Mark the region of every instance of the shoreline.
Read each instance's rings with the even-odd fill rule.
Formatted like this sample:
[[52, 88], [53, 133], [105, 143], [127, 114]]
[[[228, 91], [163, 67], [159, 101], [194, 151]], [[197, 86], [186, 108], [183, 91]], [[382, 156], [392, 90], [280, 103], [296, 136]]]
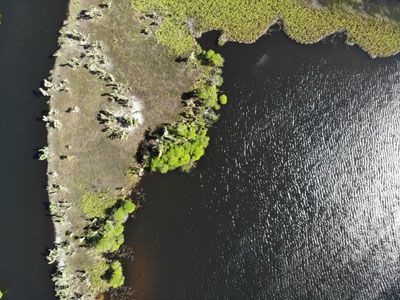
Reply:
[[[169, 54], [155, 34], [158, 29], [139, 22], [132, 27], [132, 35], [145, 46], [138, 46], [146, 51], [152, 47], [156, 49], [144, 63], [160, 63], [162, 76], [150, 75], [156, 71], [144, 69], [148, 76], [153, 76], [155, 82], [159, 82], [160, 78], [168, 78], [172, 84], [184, 74], [189, 74], [187, 82], [168, 90], [173, 95], [160, 107], [156, 100], [163, 97], [169, 82], [155, 92], [147, 81], [139, 82], [128, 77], [129, 73], [137, 74], [143, 67], [133, 53], [111, 45], [111, 41], [118, 41], [119, 37], [109, 33], [105, 25], [115, 21], [102, 10], [93, 8], [94, 17], [77, 19], [83, 10], [90, 11], [92, 5], [99, 6], [107, 2], [91, 0], [84, 4], [71, 1], [60, 41], [60, 48], [54, 69], [50, 72], [49, 89], [43, 91], [50, 96], [50, 112], [58, 112], [48, 116], [48, 152], [49, 198], [54, 210], [52, 218], [55, 228], [55, 250], [49, 255], [50, 261], [57, 264], [59, 275], [55, 280], [60, 299], [66, 299], [77, 293], [85, 299], [90, 299], [99, 294], [93, 287], [90, 276], [90, 270], [93, 264], [104, 261], [104, 254], [87, 245], [88, 229], [98, 217], [89, 217], [82, 212], [80, 201], [89, 193], [94, 193], [98, 199], [102, 193], [117, 200], [106, 209], [114, 209], [115, 203], [126, 198], [143, 176], [144, 168], [164, 173], [182, 166], [187, 171], [203, 155], [208, 144], [207, 129], [217, 118], [217, 113], [203, 118], [207, 112], [219, 110], [226, 102], [219, 90], [222, 64], [215, 53], [208, 56], [208, 52], [191, 54], [183, 64], [173, 63], [178, 54]], [[132, 101], [132, 90], [135, 98], [145, 101], [143, 109], [144, 125], [139, 122], [126, 133], [111, 132], [118, 135], [114, 140], [102, 132], [109, 129], [120, 130], [116, 126], [113, 117], [99, 124], [97, 116], [103, 109], [112, 115], [115, 110], [123, 111], [118, 102]], [[145, 164], [138, 164], [134, 156], [148, 128], [155, 130], [145, 146]], [[130, 82], [110, 105], [102, 94], [112, 94], [108, 85], [118, 86]], [[181, 107], [180, 95], [188, 91], [193, 93], [191, 106], [185, 109]], [[129, 1], [123, 1], [108, 8], [117, 15], [128, 6]], [[140, 27], [150, 29], [148, 34], [135, 35]], [[133, 12], [127, 12], [126, 20], [133, 20], [138, 16]], [[267, 33], [271, 26], [280, 22], [278, 17], [256, 40]], [[316, 43], [339, 31], [335, 31], [309, 43]], [[102, 228], [110, 216], [106, 215], [97, 227]], [[198, 143], [194, 149], [186, 150], [184, 145]], [[155, 132], [160, 124], [167, 124], [161, 133]], [[137, 65], [123, 67], [129, 58]], [[100, 290], [111, 288], [105, 283], [100, 281]], [[171, 110], [166, 113], [161, 110], [172, 103]], [[75, 60], [75, 55], [80, 53], [86, 57]], [[157, 15], [142, 22], [158, 20]], [[184, 152], [176, 155], [177, 149], [182, 146]], [[285, 35], [298, 42], [283, 28]], [[102, 36], [107, 38], [107, 45], [103, 45]], [[106, 272], [96, 275], [99, 281]], [[153, 104], [145, 97], [153, 97]], [[68, 291], [62, 287], [64, 283], [69, 287]], [[178, 163], [171, 160], [179, 156]], [[125, 43], [130, 36], [123, 36]], [[177, 118], [183, 112], [188, 115]], [[115, 5], [121, 10], [114, 12]], [[156, 160], [160, 158], [166, 158], [161, 162]], [[94, 56], [94, 66], [90, 65]], [[93, 49], [94, 54], [86, 50]], [[178, 73], [173, 78], [172, 72]], [[84, 126], [77, 129], [73, 126]]]

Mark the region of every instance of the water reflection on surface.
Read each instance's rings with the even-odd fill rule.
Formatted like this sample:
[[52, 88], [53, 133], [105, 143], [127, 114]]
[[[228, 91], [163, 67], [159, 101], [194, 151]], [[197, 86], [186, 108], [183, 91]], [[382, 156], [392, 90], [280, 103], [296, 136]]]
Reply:
[[[147, 201], [128, 229], [128, 241], [136, 252], [135, 262], [129, 265], [129, 281], [136, 288], [136, 299], [383, 299], [400, 299], [400, 158], [400, 57], [371, 60], [357, 48], [344, 46], [342, 38], [310, 46], [297, 45], [281, 33], [275, 33], [270, 37], [264, 37], [253, 45], [229, 44], [217, 50], [226, 58], [224, 89], [231, 98], [218, 123], [211, 131], [212, 141], [206, 156], [191, 174], [150, 175], [144, 179], [143, 186]], [[216, 35], [210, 34], [201, 41], [206, 48], [212, 47]]]

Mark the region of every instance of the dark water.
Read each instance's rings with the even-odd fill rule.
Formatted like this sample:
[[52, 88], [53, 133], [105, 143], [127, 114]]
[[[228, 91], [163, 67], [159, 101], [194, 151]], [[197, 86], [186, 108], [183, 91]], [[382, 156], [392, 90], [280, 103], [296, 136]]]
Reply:
[[[344, 46], [342, 37], [310, 46], [298, 45], [278, 31], [252, 45], [229, 44], [217, 50], [226, 58], [224, 91], [230, 96], [230, 102], [221, 113], [221, 119], [211, 131], [211, 143], [206, 156], [190, 174], [149, 175], [142, 181], [146, 200], [135, 221], [129, 225], [127, 237], [135, 252], [135, 261], [129, 265], [129, 281], [136, 289], [136, 299], [400, 299], [400, 57], [372, 60], [356, 47]], [[216, 35], [212, 33], [203, 37], [201, 42], [205, 48], [213, 48]]]
[[2, 194], [0, 198], [0, 245], [0, 288], [6, 292], [5, 299], [20, 300], [34, 299], [45, 300], [54, 298], [53, 285], [49, 276], [50, 268], [43, 256], [44, 250], [51, 245], [53, 237], [53, 229], [43, 204], [47, 202], [46, 183], [46, 165], [33, 159], [33, 149], [41, 147], [46, 144], [46, 130], [42, 123], [36, 120], [47, 107], [45, 99], [36, 97], [33, 93], [47, 76], [54, 63], [50, 56], [57, 48], [57, 34], [65, 17], [67, 0], [0, 0], [0, 13], [2, 17], [0, 28], [0, 101], [1, 105], [0, 132], [1, 145], [0, 150], [0, 189]]

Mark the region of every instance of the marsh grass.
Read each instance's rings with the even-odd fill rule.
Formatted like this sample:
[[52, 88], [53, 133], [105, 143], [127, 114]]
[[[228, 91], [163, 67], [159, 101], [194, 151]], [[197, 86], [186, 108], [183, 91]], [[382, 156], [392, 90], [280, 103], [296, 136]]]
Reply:
[[205, 32], [213, 29], [222, 30], [224, 39], [248, 43], [253, 42], [264, 33], [271, 25], [279, 20], [283, 20], [285, 32], [296, 41], [303, 44], [314, 43], [326, 36], [339, 31], [345, 31], [351, 44], [356, 43], [373, 57], [380, 56], [387, 56], [397, 53], [400, 49], [400, 24], [395, 22], [346, 10], [336, 7], [317, 9], [311, 7], [300, 0], [213, 0], [180, 1], [176, 0], [136, 0], [132, 2], [134, 8], [142, 12], [155, 12], [165, 17], [165, 21], [161, 25], [156, 34], [160, 43], [174, 50], [177, 55], [183, 55], [197, 49], [196, 41], [191, 37], [189, 28], [198, 33]]
[[106, 211], [117, 203], [118, 198], [111, 196], [105, 192], [103, 193], [88, 192], [82, 196], [82, 201], [80, 207], [85, 214], [90, 218], [102, 218], [106, 217]]

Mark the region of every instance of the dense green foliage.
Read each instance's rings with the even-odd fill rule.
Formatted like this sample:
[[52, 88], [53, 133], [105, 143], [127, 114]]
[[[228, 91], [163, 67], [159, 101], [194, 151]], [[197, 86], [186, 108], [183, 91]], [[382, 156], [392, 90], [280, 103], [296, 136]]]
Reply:
[[103, 259], [98, 263], [94, 264], [89, 270], [88, 274], [89, 282], [92, 288], [93, 289], [99, 291], [104, 291], [110, 288], [110, 287], [114, 288], [118, 288], [124, 284], [125, 277], [124, 277], [121, 263], [118, 261], [109, 262], [105, 259]]
[[154, 145], [145, 145], [146, 151], [144, 159], [147, 166], [153, 171], [158, 171], [162, 173], [166, 173], [175, 169], [180, 168], [185, 171], [190, 170], [194, 165], [204, 154], [209, 142], [209, 137], [207, 136], [208, 128], [218, 117], [215, 111], [220, 109], [220, 104], [226, 100], [226, 95], [219, 96], [219, 88], [223, 81], [221, 75], [221, 67], [223, 66], [224, 60], [222, 56], [212, 50], [202, 52], [198, 59], [203, 65], [204, 71], [202, 79], [199, 82], [197, 87], [192, 93], [191, 99], [187, 100], [187, 110], [182, 118], [174, 124], [165, 126], [157, 131], [151, 140], [156, 142], [155, 152], [148, 149], [154, 147]]
[[218, 67], [222, 67], [224, 63], [224, 60], [222, 56], [218, 53], [212, 50], [208, 50], [205, 55], [205, 58], [213, 64]]
[[94, 243], [96, 248], [99, 252], [104, 253], [114, 252], [118, 250], [124, 241], [124, 228], [123, 224], [125, 223], [129, 216], [129, 214], [133, 213], [136, 209], [136, 205], [132, 201], [128, 200], [122, 200], [110, 213], [107, 217], [99, 222], [93, 231], [95, 233], [92, 234], [90, 239], [91, 243]]
[[222, 106], [223, 105], [227, 104], [228, 99], [226, 95], [225, 96], [224, 94], [220, 96], [219, 98], [219, 102]]
[[[94, 220], [93, 224], [88, 228], [87, 237], [88, 245], [97, 251], [101, 254], [113, 253], [118, 250], [124, 241], [124, 225], [130, 214], [134, 212], [137, 208], [135, 204], [130, 200], [124, 199], [125, 200], [120, 200], [111, 207], [107, 207], [107, 213], [104, 212], [104, 217]], [[124, 277], [121, 264], [119, 261], [109, 261], [103, 258], [102, 261], [92, 266], [89, 272], [89, 281], [93, 289], [97, 291], [104, 291], [111, 287], [115, 288], [123, 285], [124, 281]]]
[[106, 217], [106, 211], [117, 203], [118, 198], [111, 196], [106, 193], [101, 193], [87, 192], [82, 198], [81, 202], [80, 207], [85, 214], [90, 218], [102, 218]]
[[247, 42], [252, 42], [264, 33], [269, 26], [281, 18], [284, 22], [284, 29], [289, 36], [301, 43], [313, 43], [325, 36], [337, 31], [346, 30], [349, 42], [358, 44], [373, 56], [386, 56], [396, 53], [400, 50], [400, 24], [375, 17], [368, 17], [335, 7], [320, 9], [314, 9], [307, 5], [301, 0], [264, 0], [254, 1], [230, 0], [136, 0], [133, 3], [134, 8], [145, 13], [154, 11], [166, 18], [156, 33], [158, 41], [172, 49], [180, 56], [197, 50], [199, 46], [190, 34], [189, 27], [199, 32], [204, 32], [213, 29], [223, 30], [224, 34], [224, 39]]
[[152, 171], [159, 171], [162, 173], [166, 173], [177, 168], [182, 167], [189, 170], [193, 163], [198, 160], [204, 155], [205, 149], [208, 145], [209, 137], [206, 136], [207, 132], [207, 128], [202, 127], [195, 124], [190, 126], [183, 123], [176, 126], [178, 127], [172, 128], [172, 135], [170, 135], [169, 139], [162, 142], [160, 146], [160, 154], [156, 157], [152, 158], [150, 167]]
[[117, 288], [123, 285], [124, 283], [125, 278], [123, 274], [122, 267], [121, 263], [118, 261], [116, 261], [112, 263], [109, 270], [108, 278], [107, 278], [109, 283], [113, 288]]

